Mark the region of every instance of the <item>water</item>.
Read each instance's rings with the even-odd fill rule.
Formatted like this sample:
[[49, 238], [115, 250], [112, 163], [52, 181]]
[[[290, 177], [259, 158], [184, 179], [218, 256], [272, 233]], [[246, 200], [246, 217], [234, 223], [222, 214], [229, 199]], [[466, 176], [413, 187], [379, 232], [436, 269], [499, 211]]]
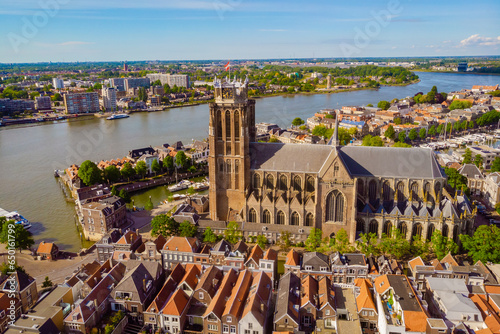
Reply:
[[[130, 118], [111, 121], [100, 119], [75, 120], [30, 127], [5, 127], [0, 129], [0, 207], [7, 210], [17, 210], [34, 224], [31, 230], [34, 234], [36, 243], [42, 240], [56, 242], [61, 249], [76, 251], [80, 248], [79, 237], [76, 232], [74, 204], [66, 202], [57, 180], [52, 177], [54, 169], [63, 169], [74, 163], [80, 163], [88, 159], [95, 161], [126, 156], [130, 150], [151, 145], [156, 146], [181, 140], [187, 144], [193, 139], [202, 139], [208, 137], [208, 104], [198, 106], [173, 109], [161, 112], [133, 114]], [[500, 77], [466, 74], [417, 73], [421, 79], [419, 83], [408, 86], [382, 87], [378, 90], [369, 90], [332, 94], [300, 95], [288, 97], [276, 97], [256, 99], [256, 121], [274, 122], [284, 127], [288, 126], [295, 117], [307, 118], [322, 108], [331, 108], [344, 105], [364, 105], [371, 103], [375, 105], [381, 100], [389, 100], [411, 96], [420, 91], [427, 93], [435, 84], [440, 92], [447, 92], [471, 87], [476, 84], [492, 85], [500, 82]], [[136, 196], [136, 205], [141, 205], [152, 195], [154, 205], [168, 196], [165, 190], [160, 188]]]

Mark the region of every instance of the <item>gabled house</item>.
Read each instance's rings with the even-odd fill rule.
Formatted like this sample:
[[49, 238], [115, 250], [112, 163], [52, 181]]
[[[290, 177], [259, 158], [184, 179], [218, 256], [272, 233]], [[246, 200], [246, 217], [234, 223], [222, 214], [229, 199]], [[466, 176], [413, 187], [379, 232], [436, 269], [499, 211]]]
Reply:
[[22, 307], [22, 312], [25, 313], [35, 304], [38, 299], [38, 293], [35, 279], [27, 274], [23, 271], [16, 269], [13, 273], [9, 275], [7, 279], [1, 284], [1, 292], [11, 295], [13, 294], [15, 298], [21, 301]]
[[263, 257], [264, 253], [260, 246], [256, 244], [252, 249], [248, 257], [245, 262], [245, 268], [247, 268], [251, 270], [258, 269], [260, 260]]
[[291, 272], [295, 274], [296, 275], [298, 275], [300, 271], [300, 254], [298, 253], [293, 249], [287, 253], [286, 260], [284, 264], [284, 272], [286, 273]]
[[326, 333], [331, 334], [336, 333], [337, 326], [336, 325], [336, 312], [335, 291], [332, 285], [331, 281], [328, 277], [324, 276], [319, 279], [318, 284], [318, 310], [316, 322], [316, 328], [320, 330], [322, 333]]
[[306, 332], [312, 332], [316, 326], [316, 321], [318, 314], [319, 299], [318, 296], [318, 281], [310, 275], [307, 275], [302, 278], [301, 283], [299, 316], [300, 322], [300, 329]]
[[373, 295], [372, 290], [373, 286], [368, 279], [357, 279], [355, 282], [355, 286], [359, 287], [359, 293], [356, 297], [356, 303], [358, 311], [358, 315], [361, 323], [361, 328], [363, 329], [363, 333], [373, 334], [377, 333], [377, 324], [378, 314], [377, 309]]
[[302, 255], [301, 272], [302, 278], [306, 275], [311, 275], [317, 278], [326, 275], [331, 275], [331, 269], [327, 255], [317, 252], [307, 252]]
[[164, 333], [182, 333], [186, 319], [186, 313], [188, 309], [190, 297], [181, 289], [177, 289], [173, 294], [165, 306], [162, 311], [161, 318], [161, 327]]
[[198, 284], [201, 270], [199, 266], [197, 265], [191, 264], [187, 264], [186, 267], [185, 275], [184, 276], [179, 283], [178, 289], [180, 289], [184, 291], [190, 298], [194, 292], [195, 289]]
[[274, 317], [274, 324], [273, 328], [275, 332], [292, 332], [299, 327], [299, 312], [300, 294], [301, 282], [298, 276], [291, 272], [288, 272], [281, 276], [278, 288]]
[[238, 334], [238, 322], [241, 316], [244, 306], [246, 300], [249, 293], [250, 287], [253, 279], [251, 271], [244, 270], [239, 272], [238, 278], [226, 304], [224, 311], [221, 318], [222, 328], [222, 333], [233, 333]]
[[341, 254], [337, 252], [331, 255], [331, 259], [333, 276], [333, 283], [337, 283], [354, 284], [354, 281], [358, 278], [367, 278], [368, 274], [368, 266], [365, 255], [356, 253], [345, 254], [341, 255]]
[[244, 308], [239, 320], [239, 334], [262, 334], [266, 333], [268, 314], [270, 310], [272, 293], [271, 292], [273, 284], [270, 275], [261, 271], [254, 277], [249, 290], [249, 294], [245, 302]]
[[53, 243], [47, 243], [43, 240], [39, 245], [36, 253], [39, 256], [43, 259], [52, 260], [56, 260], [59, 252], [59, 248]]
[[199, 251], [201, 247], [200, 243], [197, 238], [182, 237], [176, 236], [171, 236], [166, 242], [163, 247], [162, 251], [163, 261], [163, 265], [165, 269], [170, 269], [174, 264], [181, 263], [194, 263], [194, 257]]
[[161, 313], [166, 304], [169, 300], [172, 295], [175, 291], [177, 287], [177, 283], [172, 277], [168, 277], [163, 286], [152, 302], [144, 313], [144, 324], [149, 326], [155, 331], [161, 327]]

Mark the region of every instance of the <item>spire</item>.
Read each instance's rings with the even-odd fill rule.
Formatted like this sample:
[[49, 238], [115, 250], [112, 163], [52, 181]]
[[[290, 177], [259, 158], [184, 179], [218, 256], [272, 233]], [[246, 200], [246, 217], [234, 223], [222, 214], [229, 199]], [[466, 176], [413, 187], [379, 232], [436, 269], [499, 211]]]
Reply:
[[332, 138], [332, 146], [336, 146], [335, 147], [339, 146], [338, 133], [338, 113], [336, 109], [335, 114], [335, 127], [334, 132]]

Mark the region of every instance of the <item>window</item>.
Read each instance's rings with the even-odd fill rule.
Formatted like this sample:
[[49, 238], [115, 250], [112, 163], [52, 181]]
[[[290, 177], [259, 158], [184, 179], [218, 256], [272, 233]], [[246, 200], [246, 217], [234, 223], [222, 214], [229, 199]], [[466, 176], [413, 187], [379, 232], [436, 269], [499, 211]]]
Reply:
[[299, 215], [298, 213], [294, 211], [291, 216], [291, 225], [298, 226], [299, 224]]
[[344, 198], [343, 194], [336, 189], [328, 194], [326, 202], [326, 221], [334, 221], [338, 222], [343, 221]]
[[330, 315], [330, 310], [328, 309], [326, 310], [325, 311], [325, 315]]
[[312, 270], [312, 266], [305, 266], [305, 270], [309, 270], [308, 271]]
[[253, 323], [248, 323], [248, 328], [251, 329], [253, 328]]
[[284, 225], [285, 223], [285, 213], [284, 215], [283, 211], [279, 211], [277, 215], [277, 219], [276, 223], [280, 225]]
[[308, 316], [304, 316], [303, 319], [303, 324], [307, 326], [308, 325], [310, 325], [310, 317]]
[[232, 319], [229, 315], [226, 320], [229, 324], [230, 323], [232, 322]]
[[230, 333], [236, 333], [236, 326], [232, 325], [230, 327]]
[[251, 332], [251, 331], [247, 329], [247, 330], [244, 331], [244, 334], [250, 334]]
[[223, 325], [223, 333], [228, 333], [229, 331], [229, 326], [227, 325]]
[[248, 222], [255, 223], [257, 222], [256, 215], [257, 217], [255, 209], [251, 208], [249, 211], [248, 218]]
[[167, 315], [165, 318], [165, 321], [169, 322], [169, 317]]
[[270, 212], [266, 209], [263, 214], [263, 221], [261, 221], [265, 224], [270, 224], [271, 222], [271, 217]]
[[200, 299], [204, 299], [204, 293], [203, 292], [199, 292], [199, 297]]
[[218, 326], [213, 324], [208, 324], [208, 330], [212, 331], [216, 331], [218, 330]]
[[320, 271], [322, 272], [326, 272], [327, 271], [327, 267], [320, 267]]

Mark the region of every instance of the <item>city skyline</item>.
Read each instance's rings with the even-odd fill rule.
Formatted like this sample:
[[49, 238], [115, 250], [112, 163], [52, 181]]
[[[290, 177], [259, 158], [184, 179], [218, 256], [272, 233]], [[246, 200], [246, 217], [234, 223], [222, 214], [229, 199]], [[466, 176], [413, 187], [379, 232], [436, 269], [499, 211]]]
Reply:
[[0, 11], [0, 43], [4, 52], [0, 53], [0, 63], [60, 61], [110, 61], [233, 59], [300, 58], [462, 56], [498, 55], [500, 46], [500, 24], [497, 20], [500, 4], [492, 1], [479, 1], [471, 9], [465, 1], [444, 1], [437, 3], [429, 1], [414, 2], [393, 0], [385, 2], [358, 1], [354, 4], [337, 4], [326, 1], [317, 1], [304, 5], [298, 1], [249, 2], [240, 0], [190, 0], [181, 2], [148, 0], [138, 3], [127, 1], [84, 1], [52, 0], [36, 1], [32, 0], [16, 1], [8, 0]]

